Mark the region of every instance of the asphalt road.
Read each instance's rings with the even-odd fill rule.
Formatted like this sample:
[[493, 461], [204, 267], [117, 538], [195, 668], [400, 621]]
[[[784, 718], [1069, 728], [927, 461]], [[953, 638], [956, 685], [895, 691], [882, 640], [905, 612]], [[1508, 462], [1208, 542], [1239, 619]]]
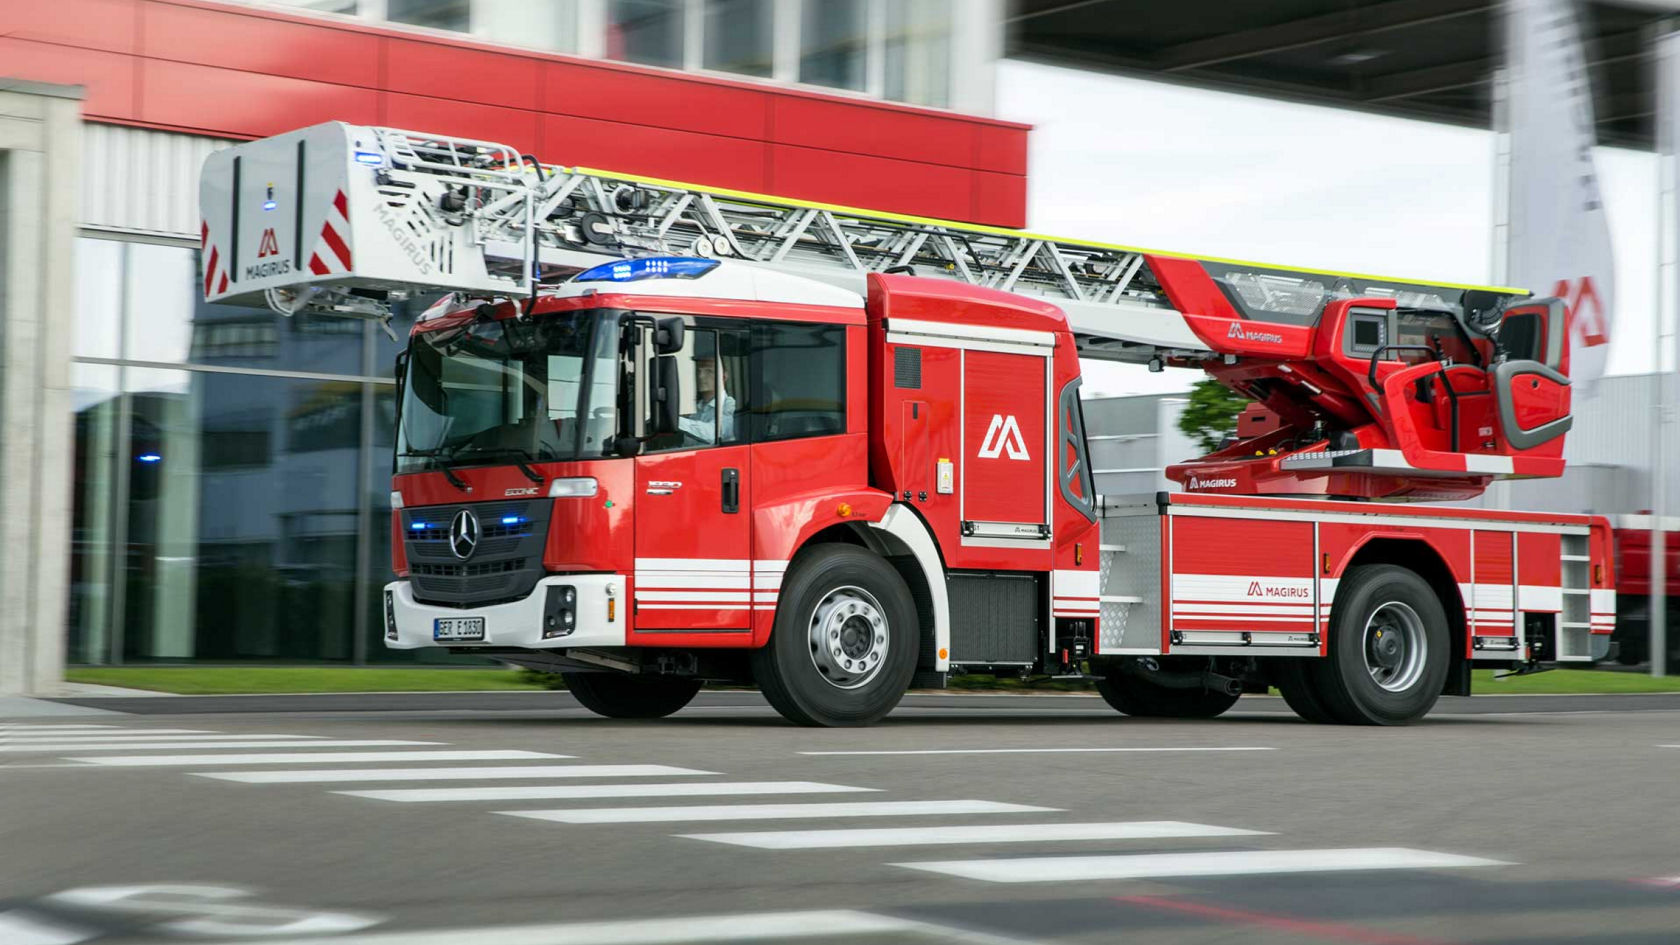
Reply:
[[1680, 943], [1680, 700], [1667, 697], [1497, 697], [1446, 704], [1421, 725], [1385, 730], [1309, 726], [1272, 700], [1248, 697], [1225, 719], [1188, 723], [1123, 719], [1093, 697], [916, 696], [878, 728], [810, 731], [785, 725], [752, 693], [709, 693], [673, 719], [641, 724], [595, 719], [561, 694], [511, 694], [76, 700], [113, 714], [0, 719], [0, 944], [305, 941], [343, 945], [540, 945], [579, 942], [1342, 942], [1346, 943]]

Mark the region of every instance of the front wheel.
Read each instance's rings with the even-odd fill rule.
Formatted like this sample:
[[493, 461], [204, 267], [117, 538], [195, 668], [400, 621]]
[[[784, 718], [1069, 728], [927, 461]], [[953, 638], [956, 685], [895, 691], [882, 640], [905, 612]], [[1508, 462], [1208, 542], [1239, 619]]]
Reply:
[[1309, 671], [1315, 692], [1336, 720], [1347, 724], [1388, 725], [1410, 722], [1425, 715], [1440, 697], [1449, 665], [1447, 616], [1434, 590], [1416, 573], [1396, 565], [1367, 565], [1350, 569], [1340, 582], [1332, 612], [1328, 657], [1313, 661]]
[[609, 672], [595, 673], [568, 673], [561, 673], [569, 691], [584, 707], [601, 716], [619, 719], [648, 719], [665, 717], [685, 707], [701, 688], [700, 679], [669, 676], [642, 676]]
[[901, 575], [881, 557], [851, 544], [820, 545], [801, 555], [790, 569], [782, 587], [773, 631], [767, 644], [751, 653], [754, 676], [769, 703], [789, 721], [808, 726], [859, 726], [876, 722], [898, 704], [914, 673], [919, 647], [919, 626], [914, 602]]

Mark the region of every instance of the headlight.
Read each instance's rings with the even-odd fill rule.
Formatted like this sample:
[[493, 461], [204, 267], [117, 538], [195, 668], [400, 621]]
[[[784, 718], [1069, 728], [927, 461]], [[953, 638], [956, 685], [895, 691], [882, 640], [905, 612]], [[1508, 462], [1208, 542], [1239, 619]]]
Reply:
[[552, 481], [547, 496], [551, 498], [566, 497], [592, 497], [598, 493], [598, 481], [592, 477], [574, 477], [572, 478], [559, 478]]

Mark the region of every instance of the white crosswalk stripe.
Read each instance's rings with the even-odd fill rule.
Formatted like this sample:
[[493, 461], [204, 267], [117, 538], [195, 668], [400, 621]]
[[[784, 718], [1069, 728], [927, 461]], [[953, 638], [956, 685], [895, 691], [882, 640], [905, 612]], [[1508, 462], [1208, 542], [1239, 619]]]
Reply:
[[101, 724], [43, 724], [21, 723], [0, 723], [0, 731], [26, 731], [118, 729], [118, 726]]
[[138, 745], [151, 744], [176, 744], [187, 747], [196, 742], [222, 742], [231, 740], [268, 742], [277, 741], [312, 742], [327, 740], [327, 736], [272, 734], [256, 734], [232, 736], [223, 734], [191, 734], [114, 736], [107, 734], [91, 735], [60, 735], [56, 737], [36, 736], [21, 738], [10, 738], [0, 734], [0, 745], [27, 747], [32, 745], [55, 744], [73, 745], [106, 744]]
[[1510, 865], [1504, 861], [1408, 848], [1368, 848], [1220, 851], [1091, 856], [1062, 856], [891, 863], [905, 868], [995, 883], [1025, 883], [1175, 878], [1320, 872], [1456, 868]]
[[1055, 808], [981, 800], [924, 800], [823, 803], [793, 803], [563, 809], [495, 812], [503, 815], [572, 824], [607, 824], [745, 820], [776, 820], [920, 816], [944, 816], [974, 814], [1004, 814], [1058, 812]]
[[499, 766], [301, 770], [274, 770], [235, 772], [197, 772], [195, 776], [242, 783], [263, 784], [298, 783], [345, 783], [369, 781], [404, 781], [538, 779], [620, 777], [647, 777], [715, 775], [716, 772], [653, 764], [633, 765], [602, 765], [523, 766]]
[[1239, 752], [1258, 752], [1276, 750], [1268, 746], [1162, 746], [1152, 747], [1139, 746], [1135, 747], [1057, 747], [876, 750], [825, 750], [799, 751], [800, 756], [859, 756], [882, 755], [904, 756], [917, 755], [978, 755], [1001, 754], [1122, 753]]
[[760, 781], [756, 782], [709, 782], [539, 786], [508, 786], [419, 789], [399, 789], [334, 792], [350, 796], [398, 802], [496, 801], [539, 799], [575, 799], [596, 798], [836, 793], [871, 792], [879, 789], [803, 781]]
[[504, 749], [480, 750], [432, 750], [357, 752], [298, 752], [211, 754], [198, 753], [167, 756], [117, 755], [75, 757], [68, 760], [95, 765], [124, 766], [177, 766], [210, 767], [227, 765], [278, 764], [322, 764], [382, 762], [528, 760], [535, 759], [565, 759], [573, 756], [532, 751]]
[[[52, 740], [101, 739], [146, 738], [165, 736], [192, 735], [200, 737], [220, 738], [237, 737], [257, 737], [248, 735], [231, 736], [209, 730], [175, 729], [100, 730], [88, 729], [74, 729], [67, 731], [36, 731], [30, 730], [16, 731], [0, 729], [0, 742], [16, 740]], [[320, 737], [316, 736], [285, 736], [290, 737]]]
[[363, 739], [341, 740], [319, 739], [302, 741], [235, 740], [184, 744], [175, 742], [161, 743], [130, 742], [52, 743], [33, 745], [0, 745], [0, 752], [22, 752], [43, 753], [50, 752], [184, 750], [202, 751], [215, 749], [272, 748], [383, 747], [433, 745], [442, 743], [430, 741], [384, 739]]
[[1171, 821], [1141, 821], [1094, 823], [1058, 823], [845, 829], [684, 834], [685, 838], [771, 850], [795, 850], [981, 843], [1011, 843], [1110, 840], [1135, 840], [1264, 835], [1262, 831]]
[[775, 942], [809, 939], [832, 941], [866, 936], [877, 941], [904, 942], [963, 942], [981, 945], [1011, 941], [999, 937], [915, 920], [848, 910], [816, 910], [791, 912], [731, 914], [609, 920], [586, 922], [370, 932], [279, 940], [268, 938], [208, 942], [204, 945], [292, 945], [303, 940], [318, 945], [461, 945], [465, 943], [493, 943], [497, 945], [700, 945], [704, 943]]

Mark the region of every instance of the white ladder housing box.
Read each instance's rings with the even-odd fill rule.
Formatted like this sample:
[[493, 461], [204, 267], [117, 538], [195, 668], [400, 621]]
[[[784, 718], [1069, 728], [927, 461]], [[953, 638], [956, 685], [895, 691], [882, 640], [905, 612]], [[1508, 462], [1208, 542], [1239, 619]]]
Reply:
[[528, 268], [518, 259], [498, 259], [483, 250], [490, 239], [528, 245], [529, 188], [517, 153], [507, 147], [330, 122], [216, 151], [206, 159], [199, 186], [203, 221], [203, 280], [207, 301], [260, 305], [267, 298], [290, 310], [326, 296], [354, 306], [352, 289], [397, 292], [451, 290], [492, 297], [529, 293]]

